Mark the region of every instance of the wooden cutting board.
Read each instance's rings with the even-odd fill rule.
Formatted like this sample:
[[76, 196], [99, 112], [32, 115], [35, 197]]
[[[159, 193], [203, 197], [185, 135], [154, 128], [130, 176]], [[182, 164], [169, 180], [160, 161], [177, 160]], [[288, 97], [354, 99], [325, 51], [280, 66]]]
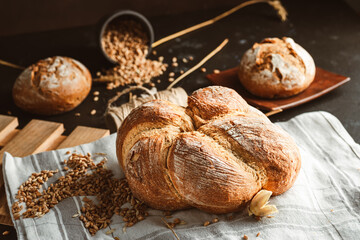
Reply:
[[63, 124], [59, 123], [33, 119], [21, 130], [15, 128], [18, 126], [18, 120], [16, 117], [0, 115], [0, 195], [0, 224], [12, 225], [5, 194], [2, 170], [2, 160], [4, 152], [8, 152], [17, 157], [23, 157], [32, 154], [50, 150], [71, 147], [82, 144], [91, 142], [106, 136], [110, 134], [109, 130], [80, 126], [76, 127], [74, 131], [71, 132], [69, 136], [63, 136], [64, 128]]

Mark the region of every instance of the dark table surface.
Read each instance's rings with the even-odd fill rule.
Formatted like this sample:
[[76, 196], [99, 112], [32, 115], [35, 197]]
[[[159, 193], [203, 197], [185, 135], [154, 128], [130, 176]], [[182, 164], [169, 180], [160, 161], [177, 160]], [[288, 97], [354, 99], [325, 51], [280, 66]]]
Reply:
[[[204, 65], [209, 71], [215, 69], [226, 69], [236, 66], [245, 50], [251, 47], [253, 43], [267, 37], [280, 37], [285, 36], [292, 37], [312, 55], [318, 67], [350, 77], [351, 81], [337, 89], [313, 101], [270, 117], [273, 122], [280, 121], [285, 121], [299, 114], [314, 111], [326, 111], [331, 113], [339, 119], [355, 141], [360, 142], [360, 76], [360, 19], [353, 9], [340, 0], [328, 1], [293, 0], [283, 2], [289, 13], [289, 20], [285, 23], [281, 23], [270, 6], [264, 4], [260, 4], [248, 7], [215, 24], [166, 43], [156, 48], [158, 56], [165, 56], [165, 62], [171, 63], [171, 57], [181, 58], [192, 55], [195, 61], [186, 64], [181, 62], [178, 68], [169, 67], [169, 71], [161, 77], [163, 83], [155, 85], [159, 90], [166, 89], [168, 72], [174, 71], [178, 73], [180, 69], [186, 70], [200, 60], [226, 38], [229, 38], [229, 43], [223, 50]], [[85, 64], [95, 77], [96, 72], [110, 66], [98, 51], [94, 26], [80, 28], [5, 37], [0, 38], [0, 58], [23, 66], [27, 66], [42, 58], [57, 55], [69, 56], [79, 60]], [[97, 103], [92, 100], [92, 94], [78, 107], [72, 111], [61, 115], [48, 117], [29, 114], [22, 111], [14, 105], [11, 94], [12, 85], [21, 70], [0, 66], [1, 85], [0, 90], [0, 114], [8, 114], [8, 110], [13, 115], [19, 118], [20, 129], [34, 118], [64, 123], [66, 130], [65, 135], [70, 132], [78, 125], [106, 128], [103, 116], [108, 99], [121, 89], [107, 90], [100, 84], [94, 84], [92, 91], [100, 91], [100, 99]], [[215, 16], [226, 10], [224, 7], [208, 11], [198, 11], [179, 15], [151, 17], [150, 20], [153, 25], [157, 39]], [[210, 85], [203, 72], [196, 71], [177, 85], [185, 88], [188, 93], [200, 88]], [[0, 239], [16, 239], [16, 233], [14, 228], [0, 225], [0, 235]], [[89, 114], [92, 109], [96, 109], [97, 113], [94, 117]], [[1, 235], [4, 230], [9, 230], [10, 234], [6, 236]], [[73, 115], [77, 112], [81, 112], [80, 118]], [[127, 98], [121, 98], [119, 104], [125, 102]]]

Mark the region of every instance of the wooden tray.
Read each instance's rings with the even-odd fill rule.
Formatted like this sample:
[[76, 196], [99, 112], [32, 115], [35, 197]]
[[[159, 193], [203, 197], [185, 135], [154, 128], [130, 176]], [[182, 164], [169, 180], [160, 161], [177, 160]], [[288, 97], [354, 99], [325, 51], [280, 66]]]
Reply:
[[[79, 126], [68, 136], [63, 136], [64, 128], [63, 124], [59, 123], [33, 119], [21, 130], [15, 128], [18, 126], [18, 120], [16, 117], [0, 115], [0, 170], [2, 170], [2, 163], [3, 153], [8, 152], [17, 157], [21, 157], [40, 152], [45, 151], [76, 146], [82, 144], [91, 142], [110, 134], [110, 130]], [[2, 171], [0, 171], [0, 224], [11, 225], [12, 224], [6, 200]]]
[[319, 97], [331, 91], [349, 81], [351, 79], [348, 77], [333, 73], [317, 67], [316, 72], [315, 78], [312, 84], [304, 91], [299, 94], [289, 98], [279, 99], [263, 99], [255, 96], [248, 92], [241, 84], [237, 76], [238, 68], [229, 69], [221, 72], [217, 74], [209, 74], [206, 76], [213, 84], [223, 86], [229, 87], [234, 89], [251, 105], [263, 110], [271, 111], [288, 109], [310, 101]]

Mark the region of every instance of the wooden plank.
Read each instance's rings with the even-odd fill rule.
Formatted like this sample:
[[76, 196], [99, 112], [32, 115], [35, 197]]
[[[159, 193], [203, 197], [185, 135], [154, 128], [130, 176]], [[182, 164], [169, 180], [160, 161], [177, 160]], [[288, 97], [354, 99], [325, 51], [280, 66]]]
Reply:
[[105, 129], [94, 128], [90, 127], [78, 126], [71, 133], [57, 148], [57, 149], [71, 147], [91, 142], [97, 140], [110, 134], [109, 130]]
[[[59, 123], [51, 122], [40, 120], [31, 120], [24, 128], [0, 150], [0, 170], [2, 167], [2, 158], [5, 151], [10, 153], [15, 156], [20, 157], [36, 153], [43, 151], [49, 150], [59, 138], [64, 130], [63, 124]], [[6, 204], [5, 195], [3, 191], [0, 194], [0, 203], [2, 203], [2, 206], [0, 206], [0, 224], [6, 224], [10, 218]], [[3, 175], [1, 170], [0, 173], [0, 188], [3, 188]]]
[[[3, 147], [8, 142], [17, 134], [19, 130], [15, 129], [18, 125], [18, 119], [15, 117], [8, 116], [4, 115], [0, 115], [0, 147]], [[12, 222], [9, 213], [9, 209], [7, 205], [6, 200], [5, 194], [2, 194], [0, 198], [0, 213], [5, 213], [0, 215], [0, 223], [3, 224], [8, 225], [12, 225]], [[2, 181], [2, 169], [1, 163], [0, 165], [0, 171], [1, 171], [0, 175], [1, 179], [0, 181]], [[0, 189], [0, 193], [4, 193], [4, 184]], [[0, 160], [0, 164], [1, 162], [2, 158], [2, 155]]]
[[4, 216], [6, 215], [0, 215], [0, 224], [6, 225], [9, 226], [13, 226], [13, 223], [9, 214], [10, 214], [9, 212], [8, 215]]
[[[24, 128], [0, 150], [0, 167], [2, 167], [2, 163], [3, 153], [8, 152], [15, 156], [20, 157], [48, 150], [49, 146], [59, 137], [64, 130], [63, 124], [59, 123], [51, 122], [40, 120], [31, 120]], [[3, 185], [2, 171], [0, 171], [0, 187]]]
[[[0, 198], [0, 224], [8, 225], [12, 226], [13, 224], [11, 219], [9, 210], [5, 194], [3, 194]], [[3, 193], [5, 192], [4, 185], [0, 188], [0, 192]]]
[[17, 135], [20, 131], [19, 129], [14, 129], [8, 133], [4, 138], [0, 139], [0, 150], [1, 148], [1, 147], [5, 146], [9, 141]]
[[18, 119], [15, 117], [3, 115], [0, 115], [0, 146], [5, 146], [3, 145], [9, 134], [18, 126]]
[[48, 150], [53, 150], [57, 149], [57, 147], [68, 137], [66, 136], [62, 135], [60, 136], [56, 139], [55, 139], [51, 145], [50, 144]]
[[0, 165], [2, 162], [2, 156], [5, 151], [10, 153], [15, 156], [20, 157], [48, 150], [49, 146], [59, 137], [64, 130], [63, 124], [59, 123], [51, 122], [40, 120], [31, 120], [20, 132], [3, 147], [0, 151]]

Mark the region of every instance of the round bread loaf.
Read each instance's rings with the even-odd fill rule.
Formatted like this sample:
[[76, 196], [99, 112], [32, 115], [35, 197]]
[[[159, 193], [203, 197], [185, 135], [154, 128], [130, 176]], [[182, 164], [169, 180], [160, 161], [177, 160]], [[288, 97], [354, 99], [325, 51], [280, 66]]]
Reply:
[[277, 38], [265, 38], [262, 42], [254, 44], [252, 48], [246, 51], [241, 60], [239, 68], [238, 76], [242, 84], [248, 91], [257, 96], [265, 98], [283, 98], [295, 95], [305, 90], [312, 82], [315, 76], [315, 65], [313, 60], [308, 52], [290, 38], [285, 37], [281, 39]]
[[90, 91], [92, 82], [91, 74], [85, 66], [79, 62], [71, 58], [65, 57], [55, 56], [37, 62], [24, 70], [16, 80], [13, 89], [13, 98], [16, 105], [22, 109], [29, 112], [44, 115], [51, 115], [63, 113], [71, 110], [80, 104], [86, 97]]
[[175, 210], [193, 207], [212, 213], [226, 213], [240, 210], [261, 189], [271, 190], [275, 195], [287, 191], [293, 184], [298, 174], [301, 163], [299, 151], [294, 141], [284, 130], [270, 122], [264, 114], [248, 105], [234, 90], [223, 87], [215, 86], [201, 89], [193, 93], [188, 99], [188, 106], [184, 108], [163, 100], [155, 100], [148, 102], [133, 110], [124, 121], [118, 131], [116, 145], [116, 150], [118, 161], [124, 172], [134, 196], [154, 208], [164, 210]]

